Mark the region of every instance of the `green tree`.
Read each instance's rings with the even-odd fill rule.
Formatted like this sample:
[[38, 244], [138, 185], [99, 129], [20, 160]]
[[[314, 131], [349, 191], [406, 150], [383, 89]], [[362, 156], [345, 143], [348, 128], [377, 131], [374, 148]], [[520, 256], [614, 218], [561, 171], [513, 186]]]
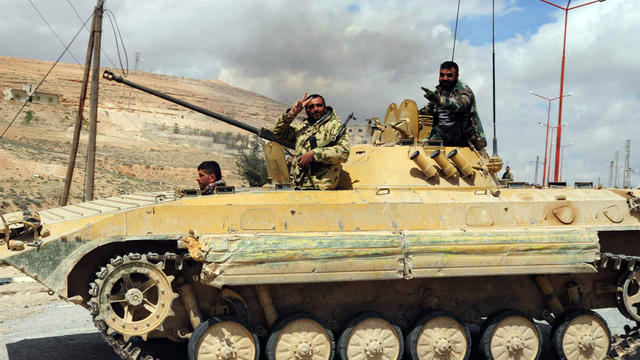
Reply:
[[264, 143], [258, 138], [252, 137], [249, 144], [249, 151], [240, 153], [239, 157], [236, 163], [239, 169], [240, 175], [247, 179], [251, 187], [260, 187], [268, 182], [266, 165], [265, 163], [262, 148]]
[[30, 124], [33, 119], [34, 121], [34, 117], [33, 112], [32, 110], [27, 110], [24, 119], [24, 123], [26, 124]]
[[173, 133], [175, 134], [179, 134], [180, 133], [180, 129], [178, 123], [174, 123]]

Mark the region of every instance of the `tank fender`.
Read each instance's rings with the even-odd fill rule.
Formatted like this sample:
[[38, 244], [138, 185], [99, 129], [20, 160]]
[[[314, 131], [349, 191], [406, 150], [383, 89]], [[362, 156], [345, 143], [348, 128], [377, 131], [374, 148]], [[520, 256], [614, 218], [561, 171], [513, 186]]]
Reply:
[[438, 231], [277, 233], [201, 235], [197, 243], [204, 256], [201, 278], [202, 283], [216, 287], [244, 285], [371, 280], [390, 280], [434, 277], [563, 273], [584, 272], [591, 273], [597, 271], [594, 264], [599, 257], [599, 239], [596, 231], [590, 229], [550, 227], [532, 228], [523, 229], [506, 228], [486, 230], [469, 229]]
[[[76, 294], [69, 293], [70, 283], [70, 275], [78, 266], [83, 264], [83, 260], [102, 251], [108, 259], [115, 252], [124, 250], [133, 251], [132, 245], [120, 246], [125, 243], [151, 241], [167, 248], [167, 240], [175, 251], [178, 237], [174, 235], [151, 235], [146, 236], [124, 237], [120, 236], [95, 240], [82, 239], [78, 237], [71, 241], [56, 241], [44, 243], [37, 251], [26, 251], [7, 260], [10, 264], [32, 277], [45, 286], [52, 292], [65, 299]], [[81, 270], [91, 276], [102, 264], [98, 263]], [[154, 247], [149, 247], [147, 251], [154, 251]]]

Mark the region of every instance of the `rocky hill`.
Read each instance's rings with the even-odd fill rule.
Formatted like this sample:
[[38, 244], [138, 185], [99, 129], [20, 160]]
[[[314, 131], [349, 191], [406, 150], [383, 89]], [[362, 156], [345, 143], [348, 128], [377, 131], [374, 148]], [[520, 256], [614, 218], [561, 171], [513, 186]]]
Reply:
[[[237, 173], [235, 158], [247, 138], [247, 133], [226, 124], [114, 82], [100, 81], [97, 150], [96, 197], [109, 196], [113, 194], [184, 187], [195, 187], [195, 168], [201, 161], [214, 160], [220, 162], [227, 183], [240, 186], [248, 184]], [[34, 209], [57, 204], [66, 171], [81, 84], [83, 68], [77, 65], [59, 63], [38, 90], [60, 95], [60, 103], [56, 105], [32, 103], [26, 106], [0, 142], [0, 212], [27, 207]], [[286, 106], [258, 94], [234, 87], [216, 80], [199, 80], [132, 71], [127, 79], [258, 127], [269, 127]], [[51, 66], [50, 62], [0, 56], [0, 89], [22, 89], [24, 84], [37, 85]], [[85, 120], [71, 194], [71, 202], [82, 201], [88, 124]], [[5, 129], [23, 104], [21, 101], [1, 99], [0, 104], [0, 134]], [[83, 117], [89, 119], [88, 99]]]

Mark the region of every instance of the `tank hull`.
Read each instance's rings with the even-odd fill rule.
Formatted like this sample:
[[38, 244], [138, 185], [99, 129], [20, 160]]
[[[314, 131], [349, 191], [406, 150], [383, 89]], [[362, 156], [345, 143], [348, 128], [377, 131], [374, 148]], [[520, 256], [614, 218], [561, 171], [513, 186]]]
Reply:
[[[242, 314], [256, 336], [264, 341], [288, 314], [310, 314], [332, 332], [344, 334], [355, 315], [373, 313], [394, 324], [406, 336], [428, 311], [444, 311], [465, 323], [480, 324], [505, 309], [515, 309], [528, 318], [552, 322], [569, 309], [593, 309], [617, 306], [630, 318], [639, 315], [623, 305], [626, 295], [618, 290], [640, 262], [640, 222], [630, 202], [637, 193], [602, 189], [502, 189], [497, 196], [487, 189], [434, 189], [413, 186], [399, 187], [386, 186], [326, 192], [281, 190], [255, 190], [210, 196], [176, 197], [164, 192], [115, 197], [40, 212], [40, 238], [21, 249], [1, 248], [1, 259], [31, 276], [63, 298], [88, 308], [108, 341], [120, 351], [131, 336], [167, 338], [177, 342], [206, 319]], [[142, 332], [107, 320], [109, 316], [121, 314], [110, 307], [108, 299], [130, 273], [165, 280], [165, 288], [157, 285], [159, 293], [165, 293], [163, 321]], [[118, 341], [108, 335], [115, 332], [124, 336]], [[131, 265], [131, 272], [121, 267]]]

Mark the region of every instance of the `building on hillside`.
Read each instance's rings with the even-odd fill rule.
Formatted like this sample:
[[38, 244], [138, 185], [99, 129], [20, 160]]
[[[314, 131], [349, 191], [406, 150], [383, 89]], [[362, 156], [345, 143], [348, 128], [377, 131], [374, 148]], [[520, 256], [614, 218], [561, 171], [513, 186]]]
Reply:
[[55, 105], [59, 104], [60, 100], [60, 95], [57, 94], [39, 91], [34, 91], [34, 86], [31, 84], [25, 84], [22, 89], [11, 88], [4, 90], [4, 100], [8, 100], [25, 101], [31, 97], [31, 101], [35, 103], [46, 104], [51, 104]]
[[357, 125], [355, 126], [348, 126], [347, 131], [348, 137], [349, 135], [349, 140], [351, 144], [362, 144], [371, 142], [371, 137], [368, 130], [368, 126], [361, 126]]

